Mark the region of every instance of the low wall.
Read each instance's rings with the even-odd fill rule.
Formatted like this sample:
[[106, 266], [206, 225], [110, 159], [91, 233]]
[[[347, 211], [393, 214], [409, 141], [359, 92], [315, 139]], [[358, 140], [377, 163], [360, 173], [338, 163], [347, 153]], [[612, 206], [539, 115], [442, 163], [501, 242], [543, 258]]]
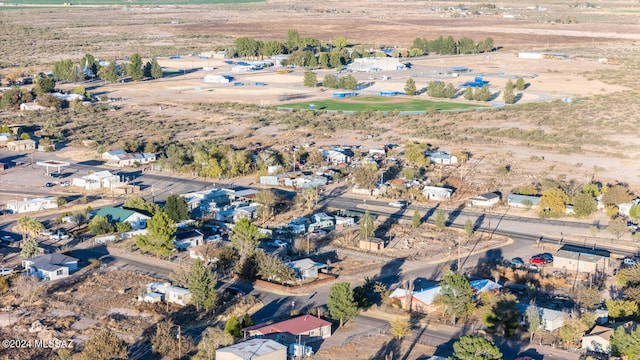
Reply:
[[338, 277], [335, 275], [320, 273], [318, 273], [318, 279], [315, 281], [302, 284], [298, 285], [283, 285], [270, 282], [258, 279], [255, 282], [256, 285], [276, 289], [283, 291], [289, 291], [302, 289], [327, 283], [334, 281]]

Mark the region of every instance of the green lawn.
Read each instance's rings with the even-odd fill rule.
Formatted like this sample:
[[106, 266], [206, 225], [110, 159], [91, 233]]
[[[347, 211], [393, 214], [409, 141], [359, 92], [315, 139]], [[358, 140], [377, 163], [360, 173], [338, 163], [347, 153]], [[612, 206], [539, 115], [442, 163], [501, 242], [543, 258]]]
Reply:
[[195, 5], [212, 4], [237, 3], [260, 2], [265, 0], [10, 0], [4, 2], [5, 5], [12, 4], [37, 5], [62, 5], [69, 2], [72, 5]]
[[351, 102], [342, 100], [334, 99], [284, 104], [277, 106], [282, 108], [309, 109], [309, 104], [314, 104], [316, 110], [356, 111], [425, 111], [429, 108], [434, 108], [438, 110], [447, 110], [477, 108], [479, 106], [475, 104], [469, 104], [446, 102], [437, 102], [426, 100], [421, 100], [402, 98], [403, 102], [388, 102], [394, 99], [401, 99], [396, 97], [385, 97], [369, 96], [367, 97], [357, 97], [349, 98], [358, 101], [366, 101], [369, 103]]

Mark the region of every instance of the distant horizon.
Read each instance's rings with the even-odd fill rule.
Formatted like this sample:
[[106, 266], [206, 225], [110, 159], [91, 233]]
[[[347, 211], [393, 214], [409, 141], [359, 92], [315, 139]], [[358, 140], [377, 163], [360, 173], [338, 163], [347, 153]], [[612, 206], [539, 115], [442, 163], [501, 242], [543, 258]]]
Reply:
[[98, 6], [102, 5], [106, 6], [121, 5], [196, 5], [219, 4], [247, 3], [258, 2], [263, 2], [266, 0], [78, 0], [74, 1], [56, 0], [11, 0], [10, 2], [4, 1], [1, 6], [7, 7], [24, 5], [37, 6]]

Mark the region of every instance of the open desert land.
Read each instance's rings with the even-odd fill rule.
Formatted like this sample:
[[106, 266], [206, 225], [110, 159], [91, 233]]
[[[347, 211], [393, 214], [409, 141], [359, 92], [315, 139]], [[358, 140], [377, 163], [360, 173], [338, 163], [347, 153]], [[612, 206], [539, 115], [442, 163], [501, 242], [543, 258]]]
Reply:
[[[191, 5], [149, 5], [130, 2], [104, 6], [12, 6], [5, 3], [0, 14], [3, 47], [8, 50], [0, 61], [5, 75], [17, 67], [36, 71], [51, 71], [51, 62], [68, 58], [77, 59], [88, 53], [102, 59], [123, 58], [137, 51], [146, 59], [156, 55], [168, 76], [160, 80], [132, 83], [87, 85], [92, 95], [122, 98], [115, 106], [102, 106], [92, 110], [66, 109], [62, 114], [1, 114], [7, 122], [41, 125], [52, 121], [65, 135], [75, 156], [83, 152], [92, 157], [98, 144], [115, 149], [128, 140], [153, 141], [166, 146], [170, 142], [207, 140], [243, 146], [253, 142], [276, 148], [295, 143], [315, 141], [318, 146], [333, 144], [359, 144], [370, 146], [418, 140], [446, 150], [466, 149], [478, 160], [473, 181], [479, 190], [494, 186], [497, 181], [507, 192], [510, 187], [548, 178], [629, 182], [637, 190], [640, 184], [640, 144], [638, 134], [640, 34], [637, 30], [640, 4], [630, 1], [529, 3], [438, 2], [346, 1], [340, 2], [268, 1], [251, 3]], [[239, 74], [231, 73], [231, 66], [218, 59], [202, 59], [192, 54], [226, 48], [238, 37], [247, 36], [262, 40], [284, 40], [288, 29], [296, 28], [301, 36], [313, 36], [326, 43], [344, 35], [350, 44], [373, 48], [388, 47], [407, 49], [415, 37], [469, 37], [478, 42], [491, 36], [498, 51], [474, 55], [434, 56], [400, 59], [411, 64], [411, 69], [387, 73], [354, 73], [359, 82], [368, 86], [363, 92], [402, 91], [407, 78], [415, 78], [419, 90], [435, 79], [457, 86], [479, 74], [488, 81], [495, 99], [488, 103], [470, 102], [458, 96], [453, 102], [488, 106], [482, 111], [407, 115], [360, 112], [355, 115], [275, 111], [275, 107], [298, 101], [310, 102], [331, 99], [333, 90], [303, 87], [303, 68], [284, 75], [268, 70]], [[492, 103], [501, 102], [500, 92], [508, 78], [523, 77], [528, 84], [515, 105], [492, 109]], [[567, 53], [568, 59], [518, 59], [518, 51], [547, 51]], [[231, 75], [244, 86], [204, 83], [206, 74]], [[471, 74], [457, 77], [441, 75], [451, 66], [469, 67]], [[506, 175], [496, 175], [496, 169], [507, 165], [512, 170]], [[388, 101], [398, 104], [399, 111], [407, 97], [399, 96]], [[332, 70], [316, 70], [319, 80]], [[303, 99], [282, 101], [283, 97], [296, 95]], [[412, 98], [440, 101], [422, 94]], [[169, 60], [170, 55], [181, 55], [180, 59]], [[71, 89], [78, 84], [59, 85]]]

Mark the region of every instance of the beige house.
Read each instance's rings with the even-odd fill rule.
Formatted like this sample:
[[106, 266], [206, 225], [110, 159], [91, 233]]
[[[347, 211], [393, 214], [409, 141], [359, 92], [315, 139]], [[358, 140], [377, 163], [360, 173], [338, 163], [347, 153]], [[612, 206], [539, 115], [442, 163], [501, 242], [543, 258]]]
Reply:
[[582, 349], [586, 351], [600, 353], [608, 355], [611, 353], [610, 338], [618, 327], [623, 326], [627, 332], [632, 331], [636, 328], [636, 324], [631, 321], [624, 323], [616, 323], [605, 326], [597, 325], [587, 334], [582, 337]]
[[370, 237], [372, 238], [363, 239], [359, 240], [359, 248], [364, 250], [371, 251], [379, 251], [383, 249], [384, 249], [384, 242], [382, 239], [376, 238]]
[[15, 152], [22, 151], [35, 150], [36, 148], [36, 143], [34, 140], [28, 139], [29, 140], [24, 140], [8, 141], [6, 144], [7, 148], [11, 151], [17, 151]]
[[215, 359], [220, 360], [287, 360], [287, 347], [273, 340], [267, 339], [252, 339], [237, 344], [222, 348], [216, 349]]
[[559, 269], [566, 271], [593, 273], [605, 271], [609, 270], [610, 266], [610, 253], [605, 250], [596, 249], [585, 247], [568, 245], [564, 245], [554, 256], [553, 267]]

